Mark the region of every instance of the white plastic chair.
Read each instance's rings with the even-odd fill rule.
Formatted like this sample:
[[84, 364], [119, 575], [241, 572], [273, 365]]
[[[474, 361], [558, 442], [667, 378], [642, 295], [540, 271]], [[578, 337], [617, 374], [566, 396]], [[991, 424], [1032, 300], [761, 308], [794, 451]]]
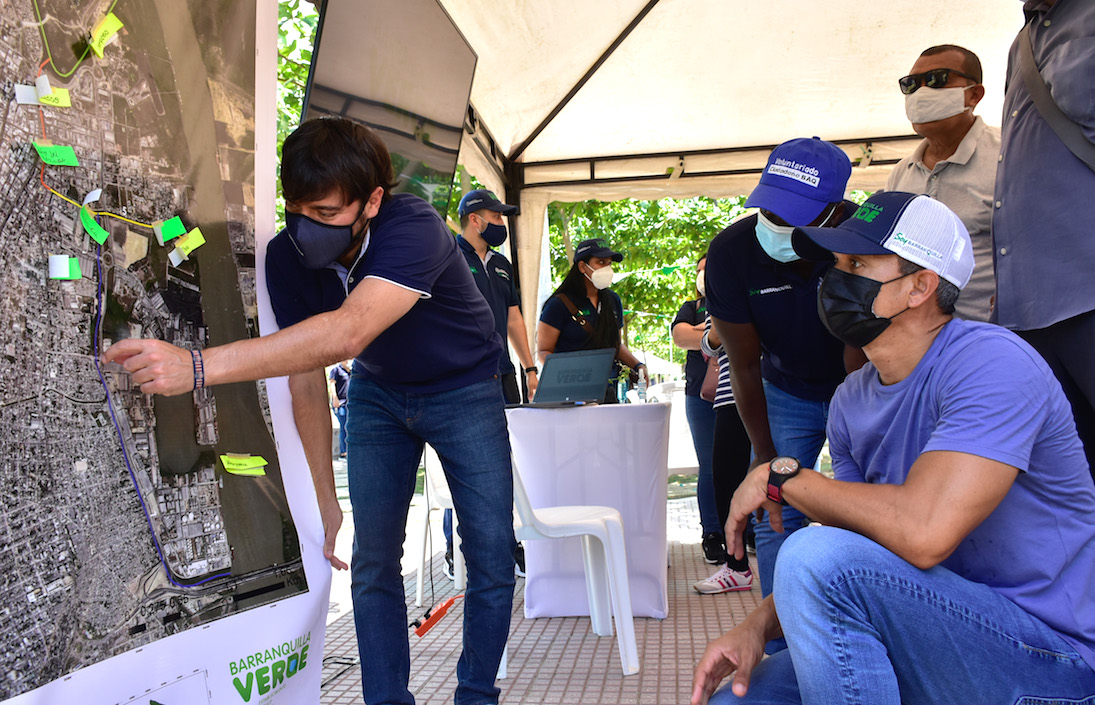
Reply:
[[[561, 506], [533, 509], [529, 500], [514, 458], [513, 464], [514, 498], [518, 524], [515, 528], [516, 539], [523, 541], [581, 536], [591, 620], [594, 633], [600, 636], [612, 636], [611, 616], [615, 615], [617, 636], [623, 673], [628, 676], [640, 671], [633, 621], [622, 518], [618, 510], [603, 506]], [[507, 665], [503, 656], [503, 672]]]
[[[443, 470], [436, 452], [431, 446], [426, 445], [424, 450], [425, 492], [426, 496], [425, 523], [419, 568], [417, 573], [415, 606], [422, 606], [425, 577], [429, 558], [428, 552], [431, 536], [430, 514], [433, 509], [453, 509], [453, 503], [450, 490]], [[461, 549], [461, 544], [457, 527], [457, 516], [453, 512], [453, 553], [455, 588], [458, 592], [466, 589], [466, 565]], [[444, 546], [443, 535], [441, 541]]]

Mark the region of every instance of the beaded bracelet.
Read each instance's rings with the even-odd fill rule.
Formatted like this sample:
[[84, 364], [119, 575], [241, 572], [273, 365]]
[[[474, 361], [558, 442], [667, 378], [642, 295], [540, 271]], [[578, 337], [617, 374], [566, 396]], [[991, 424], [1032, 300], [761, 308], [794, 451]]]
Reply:
[[200, 350], [191, 350], [194, 379], [194, 390], [203, 388], [205, 385], [203, 360], [202, 355]]

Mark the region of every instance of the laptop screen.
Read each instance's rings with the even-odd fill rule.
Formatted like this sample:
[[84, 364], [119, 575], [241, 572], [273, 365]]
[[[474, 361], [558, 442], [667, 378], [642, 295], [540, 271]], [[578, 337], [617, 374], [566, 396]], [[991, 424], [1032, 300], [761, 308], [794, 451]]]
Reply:
[[567, 402], [599, 402], [603, 400], [615, 357], [615, 350], [610, 348], [562, 353], [554, 353], [547, 356], [540, 377], [533, 404]]

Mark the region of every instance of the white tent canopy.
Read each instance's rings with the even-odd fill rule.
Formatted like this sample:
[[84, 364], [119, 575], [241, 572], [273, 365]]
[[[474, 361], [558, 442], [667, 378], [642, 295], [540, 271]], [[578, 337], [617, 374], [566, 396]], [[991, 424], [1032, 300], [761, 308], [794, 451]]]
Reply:
[[546, 209], [550, 201], [740, 195], [751, 191], [773, 145], [794, 137], [816, 135], [841, 145], [856, 164], [849, 187], [873, 190], [883, 186], [891, 165], [916, 145], [896, 83], [925, 47], [955, 43], [976, 52], [983, 63], [986, 94], [977, 111], [990, 124], [999, 125], [1008, 46], [1024, 22], [1020, 0], [984, 0], [974, 3], [929, 0], [864, 3], [860, 1], [775, 0], [769, 3], [711, 0], [439, 0], [478, 55], [478, 61], [460, 160], [477, 178], [523, 210], [515, 228], [524, 310], [535, 310]]

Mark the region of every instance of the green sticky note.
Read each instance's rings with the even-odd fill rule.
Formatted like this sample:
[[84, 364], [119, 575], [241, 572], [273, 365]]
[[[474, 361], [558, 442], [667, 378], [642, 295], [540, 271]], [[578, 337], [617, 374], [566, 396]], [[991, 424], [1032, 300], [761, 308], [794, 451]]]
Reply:
[[219, 456], [226, 471], [233, 474], [251, 476], [265, 476], [264, 467], [268, 462], [260, 456], [228, 454]]
[[80, 210], [80, 216], [81, 222], [88, 233], [98, 244], [102, 245], [109, 236], [109, 233], [96, 222], [93, 215], [86, 206], [82, 206]]
[[258, 477], [265, 476], [266, 474], [263, 467], [257, 467], [255, 468], [231, 469], [227, 470], [231, 474], [242, 476]]
[[77, 158], [74, 150], [71, 146], [55, 145], [48, 143], [42, 143], [36, 141], [32, 143], [40, 157], [45, 164], [64, 166], [79, 166], [79, 162]]
[[78, 259], [72, 256], [69, 260], [69, 274], [67, 278], [70, 280], [78, 280], [82, 278], [82, 274]]
[[188, 256], [196, 249], [206, 242], [204, 237], [199, 228], [196, 227], [177, 241], [176, 246], [184, 255]]
[[171, 240], [186, 233], [186, 228], [179, 215], [163, 222], [161, 228], [162, 238], [164, 242]]
[[39, 96], [39, 102], [43, 104], [58, 107], [70, 107], [71, 103], [70, 94], [68, 89], [58, 88], [54, 88], [51, 93], [47, 95]]
[[123, 23], [112, 13], [109, 13], [98, 23], [92, 31], [89, 46], [99, 59], [103, 57], [103, 50], [107, 42], [123, 27]]

